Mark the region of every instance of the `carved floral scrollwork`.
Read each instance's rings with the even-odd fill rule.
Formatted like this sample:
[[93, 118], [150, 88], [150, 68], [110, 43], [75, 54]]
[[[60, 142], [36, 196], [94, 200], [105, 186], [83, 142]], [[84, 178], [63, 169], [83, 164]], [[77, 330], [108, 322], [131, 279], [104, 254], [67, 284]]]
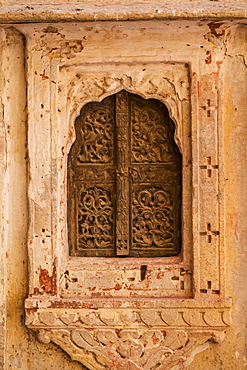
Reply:
[[87, 112], [83, 118], [83, 122], [81, 126], [82, 145], [79, 151], [78, 156], [78, 163], [108, 163], [112, 162], [113, 156], [113, 110], [111, 106], [108, 106], [106, 102], [105, 102], [104, 106], [102, 103], [100, 108], [94, 108], [93, 110], [87, 109]]
[[181, 369], [184, 363], [192, 356], [194, 356], [193, 351], [198, 348], [197, 353], [207, 348], [209, 340], [216, 341], [220, 339], [213, 332], [197, 333], [187, 333], [182, 330], [163, 331], [155, 329], [142, 330], [122, 329], [112, 329], [94, 329], [54, 330], [48, 331], [41, 329], [38, 334], [39, 339], [47, 343], [49, 339], [56, 343], [66, 350], [74, 360], [78, 361], [92, 369], [99, 370], [166, 370], [172, 369], [179, 365]]
[[102, 249], [113, 245], [113, 206], [110, 192], [100, 187], [95, 186], [88, 188], [81, 192], [78, 208], [78, 217], [79, 239], [80, 245], [84, 248], [98, 248]]
[[181, 356], [181, 349], [185, 346], [187, 339], [187, 334], [183, 331], [162, 332], [158, 330], [148, 330], [144, 332], [133, 330], [119, 330], [119, 333], [115, 330], [101, 330], [95, 331], [94, 335], [89, 331], [84, 329], [71, 331], [71, 341], [77, 346], [86, 350], [94, 353], [97, 362], [109, 369], [144, 369], [148, 370], [154, 368], [159, 369], [164, 368], [164, 363], [170, 361], [169, 357], [176, 354]]
[[169, 162], [172, 160], [172, 154], [169, 149], [167, 143], [168, 137], [166, 128], [162, 119], [156, 110], [150, 108], [146, 109], [141, 108], [135, 105], [132, 112], [132, 133], [133, 137], [132, 152], [134, 162], [139, 163]]
[[151, 186], [153, 187], [142, 187], [141, 189], [137, 189], [134, 193], [133, 202], [133, 243], [134, 247], [143, 247], [148, 248], [153, 247], [158, 248], [169, 247], [173, 247], [173, 235], [174, 231], [173, 226], [173, 213], [172, 215], [173, 207], [170, 192], [159, 187]]

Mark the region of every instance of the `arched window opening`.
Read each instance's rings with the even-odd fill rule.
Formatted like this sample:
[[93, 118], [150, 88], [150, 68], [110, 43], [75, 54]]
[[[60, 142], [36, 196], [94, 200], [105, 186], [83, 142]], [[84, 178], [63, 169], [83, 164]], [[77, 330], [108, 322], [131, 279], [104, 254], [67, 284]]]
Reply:
[[76, 138], [68, 157], [68, 231], [70, 255], [85, 257], [115, 257], [119, 256], [140, 257], [161, 257], [178, 255], [181, 249], [181, 201], [182, 179], [182, 157], [174, 140], [175, 125], [170, 118], [166, 106], [157, 100], [151, 99], [145, 100], [139, 96], [122, 91], [99, 102], [88, 103], [82, 109], [75, 122]]

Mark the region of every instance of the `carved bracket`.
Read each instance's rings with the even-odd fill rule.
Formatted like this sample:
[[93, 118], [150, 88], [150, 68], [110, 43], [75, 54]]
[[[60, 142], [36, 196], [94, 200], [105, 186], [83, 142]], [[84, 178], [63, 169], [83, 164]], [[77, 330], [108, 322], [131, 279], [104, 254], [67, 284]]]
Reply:
[[222, 335], [214, 332], [188, 332], [181, 330], [163, 331], [154, 329], [144, 330], [132, 330], [96, 329], [52, 330], [40, 329], [37, 334], [39, 340], [44, 343], [48, 343], [52, 341], [57, 344], [67, 352], [73, 360], [79, 361], [90, 369], [95, 370], [111, 369], [112, 370], [152, 370], [150, 369], [165, 370], [171, 369], [178, 365], [182, 366], [190, 361], [190, 357], [194, 358], [195, 348], [197, 353], [209, 347], [209, 341], [218, 342], [222, 340]]
[[[176, 307], [174, 301], [150, 301], [134, 302], [128, 301], [124, 303], [130, 307], [121, 307], [122, 301], [102, 302], [101, 308], [98, 300], [89, 302], [94, 307], [87, 309], [88, 302], [77, 301], [63, 302], [67, 309], [58, 307], [63, 303], [59, 300], [49, 302], [40, 300], [30, 299], [26, 301], [26, 325], [37, 332], [38, 338], [41, 342], [48, 343], [52, 341], [62, 347], [71, 357], [85, 365], [90, 369], [142, 369], [146, 370], [157, 369], [169, 369], [178, 364], [182, 365], [187, 362], [195, 349], [204, 350], [208, 345], [208, 341], [220, 342], [224, 336], [223, 332], [230, 324], [230, 306], [231, 302], [227, 300], [211, 302], [203, 301], [185, 300], [177, 302]], [[138, 304], [144, 308], [137, 309]]]

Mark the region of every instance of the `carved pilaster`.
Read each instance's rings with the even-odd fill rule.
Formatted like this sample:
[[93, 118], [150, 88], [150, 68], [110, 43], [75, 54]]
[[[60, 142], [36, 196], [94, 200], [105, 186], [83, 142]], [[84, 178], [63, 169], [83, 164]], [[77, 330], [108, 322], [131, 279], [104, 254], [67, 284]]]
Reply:
[[129, 255], [130, 240], [129, 235], [130, 229], [129, 222], [129, 207], [130, 209], [129, 200], [130, 196], [129, 195], [129, 147], [128, 143], [129, 139], [129, 115], [128, 92], [123, 91], [116, 95], [116, 135], [117, 139], [116, 156], [116, 206], [116, 255]]

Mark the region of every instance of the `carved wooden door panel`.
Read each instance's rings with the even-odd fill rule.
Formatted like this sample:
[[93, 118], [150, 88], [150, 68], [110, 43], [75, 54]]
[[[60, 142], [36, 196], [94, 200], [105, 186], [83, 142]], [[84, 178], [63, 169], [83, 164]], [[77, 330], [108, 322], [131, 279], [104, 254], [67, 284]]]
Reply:
[[76, 140], [71, 149], [68, 160], [68, 224], [70, 255], [75, 256], [89, 256], [110, 257], [119, 256], [142, 257], [158, 257], [176, 255], [180, 252], [181, 244], [181, 170], [182, 162], [181, 155], [174, 140], [174, 125], [169, 116], [167, 108], [160, 102], [156, 100], [147, 100], [135, 95], [122, 91], [117, 94], [104, 99], [101, 103], [94, 102], [86, 105], [76, 120]]

